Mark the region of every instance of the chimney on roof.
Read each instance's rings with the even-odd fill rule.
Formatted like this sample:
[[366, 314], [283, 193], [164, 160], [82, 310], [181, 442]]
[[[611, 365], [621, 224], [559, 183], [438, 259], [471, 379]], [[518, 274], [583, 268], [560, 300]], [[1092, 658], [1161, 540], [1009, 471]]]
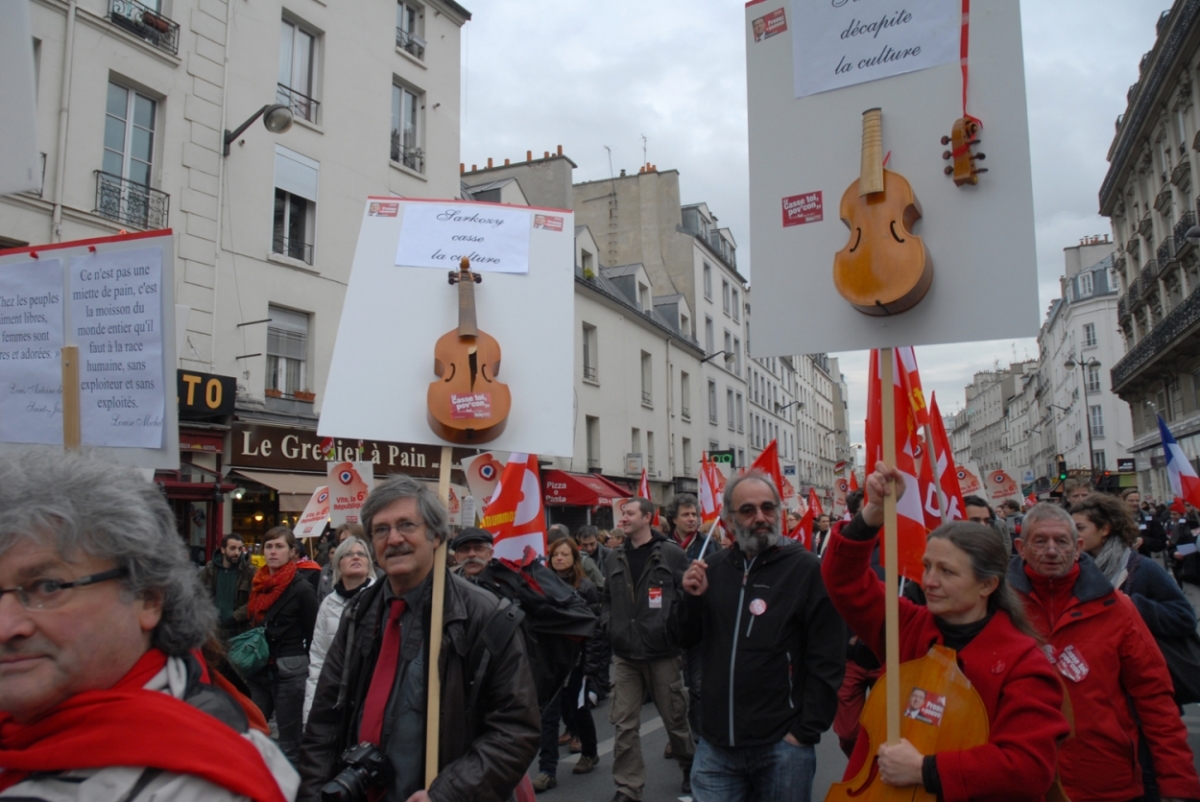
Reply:
[[620, 171], [620, 177], [625, 177], [626, 175], [626, 171], [623, 167]]
[[465, 171], [465, 164], [460, 162], [460, 174], [463, 174]]
[[557, 155], [562, 157], [563, 153], [563, 147], [561, 144], [557, 146]]
[[505, 166], [508, 166], [510, 164], [510, 160], [507, 158], [505, 158], [504, 163]]
[[478, 169], [476, 164], [472, 164], [471, 172], [474, 172]]
[[528, 162], [532, 161], [532, 151], [528, 150], [527, 149], [526, 160]]
[[550, 157], [550, 152], [545, 150], [543, 159], [549, 159]]
[[492, 170], [493, 166], [493, 159], [492, 157], [488, 157], [487, 162], [487, 168]]

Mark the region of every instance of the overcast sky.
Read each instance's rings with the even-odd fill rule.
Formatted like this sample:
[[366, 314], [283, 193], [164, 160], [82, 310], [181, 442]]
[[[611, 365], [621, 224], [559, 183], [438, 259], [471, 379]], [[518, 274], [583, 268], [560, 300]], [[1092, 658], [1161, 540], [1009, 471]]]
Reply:
[[[527, 149], [538, 155], [559, 145], [576, 164], [575, 182], [607, 178], [611, 170], [635, 172], [645, 161], [680, 172], [682, 203], [704, 202], [735, 235], [742, 271], [752, 275], [753, 255], [749, 238], [744, 3], [733, 0], [462, 0], [474, 17], [463, 29], [462, 162], [484, 164], [487, 158], [522, 160]], [[1154, 45], [1156, 18], [1171, 4], [1166, 0], [1021, 0], [1042, 314], [1058, 294], [1064, 249], [1088, 235], [1110, 233], [1108, 221], [1097, 214], [1099, 188], [1107, 169], [1106, 155], [1141, 55]], [[976, 371], [1037, 355], [1036, 339], [922, 347], [916, 349], [926, 393], [936, 390], [943, 413], [964, 405], [963, 389]], [[863, 441], [867, 352], [837, 354], [850, 387], [851, 441]], [[977, 304], [981, 314], [1003, 314], [1003, 276], [965, 303]]]

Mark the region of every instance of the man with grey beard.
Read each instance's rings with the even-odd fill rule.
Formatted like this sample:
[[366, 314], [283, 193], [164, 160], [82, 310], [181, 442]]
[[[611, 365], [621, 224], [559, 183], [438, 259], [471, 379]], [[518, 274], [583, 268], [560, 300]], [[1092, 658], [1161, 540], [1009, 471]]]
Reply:
[[725, 487], [723, 513], [725, 527], [734, 534], [735, 545], [694, 561], [683, 577], [684, 600], [672, 612], [671, 626], [683, 647], [700, 643], [705, 671], [698, 738], [691, 776], [692, 796], [695, 802], [809, 800], [815, 769], [814, 747], [833, 720], [844, 669], [845, 629], [824, 590], [818, 557], [781, 535], [781, 497], [771, 478], [755, 470], [732, 479]]
[[492, 559], [494, 539], [492, 534], [485, 530], [473, 527], [468, 527], [462, 529], [451, 543], [457, 562], [456, 568], [464, 578], [470, 579], [480, 574]]

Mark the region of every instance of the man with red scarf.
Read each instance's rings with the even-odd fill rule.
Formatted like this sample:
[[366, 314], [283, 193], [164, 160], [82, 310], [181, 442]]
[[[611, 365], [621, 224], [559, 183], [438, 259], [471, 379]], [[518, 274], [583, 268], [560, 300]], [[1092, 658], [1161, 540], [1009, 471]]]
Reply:
[[136, 474], [76, 453], [38, 452], [0, 464], [0, 676], [0, 798], [72, 800], [79, 799], [282, 802], [294, 798], [299, 777], [261, 729], [263, 722], [252, 705], [209, 667], [199, 649], [212, 639], [217, 616], [179, 537], [174, 516], [155, 485]]

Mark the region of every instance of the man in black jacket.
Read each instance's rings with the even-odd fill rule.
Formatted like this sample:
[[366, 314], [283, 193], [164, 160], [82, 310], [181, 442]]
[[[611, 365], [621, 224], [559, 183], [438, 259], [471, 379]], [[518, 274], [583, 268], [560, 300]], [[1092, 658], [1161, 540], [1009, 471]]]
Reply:
[[772, 479], [754, 470], [731, 480], [725, 488], [723, 514], [726, 526], [735, 534], [735, 546], [694, 562], [683, 577], [684, 599], [672, 621], [684, 646], [699, 642], [703, 652], [705, 672], [699, 735], [692, 775], [695, 802], [716, 802], [733, 798], [752, 801], [809, 800], [815, 769], [814, 746], [831, 723], [837, 708], [837, 692], [844, 674], [845, 628], [826, 594], [817, 557], [798, 544], [781, 538], [781, 500]]
[[468, 659], [500, 602], [492, 594], [447, 571], [440, 665], [441, 693], [438, 776], [427, 792], [423, 790], [429, 631], [434, 550], [449, 535], [448, 513], [432, 492], [410, 477], [397, 475], [373, 489], [362, 510], [363, 522], [387, 579], [356, 595], [353, 607], [347, 607], [324, 662], [302, 744], [300, 801], [320, 800], [320, 789], [344, 768], [341, 758], [345, 749], [367, 741], [377, 746], [390, 764], [391, 781], [383, 790], [386, 802], [501, 802], [507, 801], [537, 751], [541, 729], [535, 688], [521, 636], [511, 637], [491, 656], [475, 689]]
[[219, 553], [200, 571], [201, 582], [212, 597], [218, 612], [219, 635], [226, 640], [248, 629], [248, 602], [256, 569], [244, 555], [244, 541], [237, 534], [227, 534], [222, 539]]
[[636, 802], [641, 799], [646, 777], [639, 735], [641, 706], [648, 688], [665, 726], [673, 755], [684, 771], [683, 792], [690, 792], [689, 777], [694, 748], [686, 717], [687, 704], [682, 673], [682, 654], [669, 634], [667, 622], [680, 597], [680, 582], [688, 560], [679, 546], [650, 526], [656, 507], [650, 499], [636, 498], [625, 501], [618, 524], [625, 535], [625, 544], [609, 555], [601, 598], [601, 625], [608, 632], [613, 652], [613, 692], [609, 718], [615, 728], [613, 775], [617, 790], [613, 802]]

